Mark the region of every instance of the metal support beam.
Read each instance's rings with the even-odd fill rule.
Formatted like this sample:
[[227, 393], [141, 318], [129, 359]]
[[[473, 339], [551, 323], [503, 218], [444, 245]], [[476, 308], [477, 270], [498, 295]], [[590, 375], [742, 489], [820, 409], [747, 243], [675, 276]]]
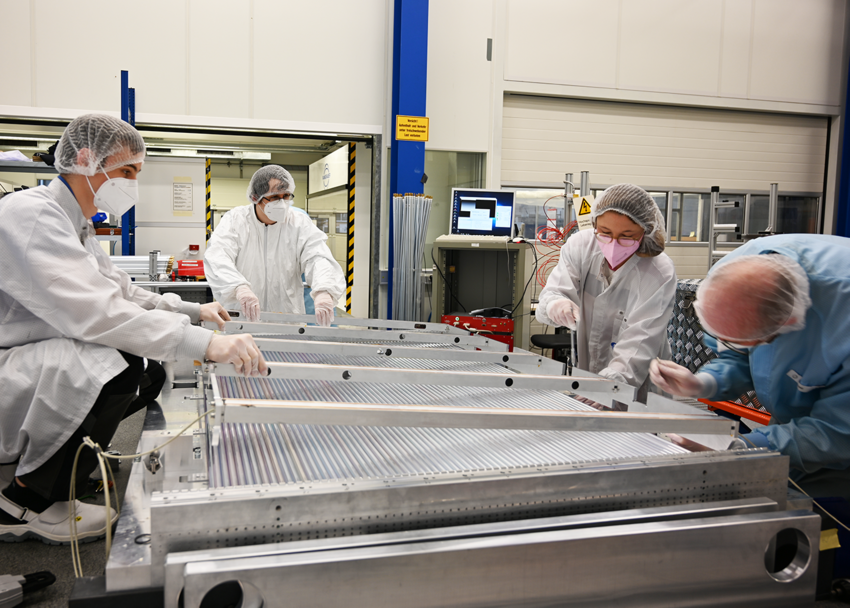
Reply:
[[[424, 192], [425, 141], [401, 141], [395, 139], [398, 115], [426, 117], [428, 17], [429, 11], [428, 0], [394, 0], [393, 57], [392, 108], [392, 151], [390, 171], [390, 195], [407, 193], [420, 194]], [[388, 302], [388, 318], [392, 313], [392, 304], [394, 253], [392, 236], [394, 232], [394, 219], [391, 204], [389, 214]]]
[[[442, 344], [464, 348], [477, 348], [490, 351], [505, 352], [509, 349], [506, 344], [477, 335], [457, 335], [433, 334], [400, 330], [388, 331], [361, 329], [344, 329], [336, 327], [304, 326], [269, 323], [231, 322], [225, 322], [225, 331], [231, 334], [250, 333], [262, 337], [289, 336], [307, 339], [314, 338], [322, 340], [355, 340], [362, 343], [380, 343], [402, 341], [413, 343]], [[218, 331], [217, 323], [205, 322], [204, 327]]]
[[[439, 323], [426, 323], [411, 321], [398, 320], [364, 319], [337, 315], [334, 321], [334, 326], [343, 326], [362, 327], [376, 329], [389, 329], [460, 335], [470, 335], [470, 332], [447, 324]], [[269, 312], [262, 312], [259, 319], [264, 322], [302, 324], [314, 324], [316, 320], [314, 315], [303, 315]], [[230, 311], [231, 316], [239, 316], [239, 311]]]
[[[582, 395], [585, 391], [593, 393], [606, 393], [617, 399], [635, 400], [635, 389], [628, 385], [601, 378], [594, 378], [524, 374], [490, 374], [471, 372], [420, 370], [389, 368], [342, 366], [332, 365], [270, 362], [268, 378], [274, 379], [321, 380], [392, 384], [414, 384], [471, 387], [566, 391]], [[220, 376], [241, 376], [232, 364], [215, 364], [213, 373]]]
[[216, 423], [277, 423], [352, 426], [528, 430], [604, 432], [694, 433], [733, 436], [738, 423], [722, 417], [694, 415], [588, 411], [511, 409], [440, 406], [427, 406], [233, 398], [223, 398], [223, 416], [217, 416]]

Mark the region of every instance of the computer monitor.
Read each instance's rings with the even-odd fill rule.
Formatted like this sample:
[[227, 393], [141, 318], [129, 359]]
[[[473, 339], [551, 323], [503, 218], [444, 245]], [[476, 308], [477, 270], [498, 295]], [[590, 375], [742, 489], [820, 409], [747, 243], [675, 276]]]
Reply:
[[490, 191], [479, 189], [452, 189], [451, 224], [451, 234], [478, 236], [501, 236], [508, 237], [512, 236], [514, 201], [514, 192], [508, 191]]

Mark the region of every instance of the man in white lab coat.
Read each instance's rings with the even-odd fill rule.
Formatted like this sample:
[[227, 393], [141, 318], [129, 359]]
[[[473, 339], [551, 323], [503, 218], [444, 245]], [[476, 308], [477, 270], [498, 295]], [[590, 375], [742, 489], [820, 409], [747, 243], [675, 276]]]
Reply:
[[[90, 218], [101, 209], [120, 216], [137, 202], [137, 176], [142, 168], [146, 146], [135, 128], [108, 115], [81, 115], [68, 126], [58, 145], [55, 164], [60, 176], [49, 184], [6, 196], [0, 204], [0, 366], [0, 540], [17, 541], [31, 536], [52, 544], [70, 541], [67, 501], [71, 482], [80, 495], [97, 461], [91, 449], [82, 451], [75, 479], [70, 479], [75, 453], [86, 435], [105, 448], [137, 394], [144, 372], [144, 356], [153, 360], [201, 359], [233, 363], [246, 374], [263, 374], [267, 368], [251, 337], [221, 336], [192, 324], [200, 319], [222, 323], [228, 315], [218, 304], [201, 305], [184, 302], [172, 294], [163, 296], [135, 287], [127, 275], [113, 265], [96, 240]], [[108, 523], [104, 508], [77, 502], [77, 530], [81, 539], [100, 537], [116, 518], [114, 511]], [[159, 387], [142, 387], [142, 395], [152, 399]]]
[[293, 212], [291, 208], [295, 184], [289, 172], [277, 165], [267, 165], [253, 175], [247, 193], [248, 200], [254, 204], [234, 208], [226, 214], [212, 236], [205, 252], [205, 273], [214, 295], [226, 308], [240, 310], [249, 321], [259, 320], [260, 311], [305, 314], [302, 273], [312, 290], [317, 322], [321, 325], [329, 326], [333, 320], [335, 303], [346, 289], [342, 270], [326, 244], [327, 236], [313, 224], [306, 214]]
[[673, 261], [663, 252], [666, 238], [663, 217], [651, 196], [637, 185], [620, 184], [608, 188], [596, 202], [592, 215], [594, 227], [570, 237], [561, 249], [559, 262], [541, 293], [535, 316], [541, 323], [577, 330], [578, 368], [637, 387], [639, 400], [645, 398], [649, 383], [648, 378], [650, 362], [657, 357], [670, 358], [666, 329], [671, 315], [677, 282]]

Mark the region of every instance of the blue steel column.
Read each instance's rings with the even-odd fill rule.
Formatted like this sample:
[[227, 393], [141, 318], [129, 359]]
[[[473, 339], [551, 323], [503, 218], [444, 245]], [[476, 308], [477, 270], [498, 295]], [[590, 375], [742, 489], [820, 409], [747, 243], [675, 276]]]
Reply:
[[[121, 119], [135, 126], [135, 90], [129, 88], [129, 82], [128, 71], [121, 70]], [[135, 255], [135, 243], [134, 239], [135, 221], [135, 208], [133, 207], [122, 216], [121, 222], [122, 232], [122, 255]]]
[[392, 113], [392, 145], [390, 170], [389, 213], [388, 288], [387, 317], [392, 319], [392, 303], [394, 256], [393, 238], [394, 220], [392, 206], [392, 194], [424, 193], [424, 186], [421, 181], [424, 173], [425, 142], [401, 141], [395, 140], [397, 115], [426, 117], [428, 12], [429, 8], [428, 0], [394, 0], [393, 58]]
[[[850, 114], [848, 110], [850, 106], [850, 68], [848, 68], [847, 89], [841, 119], [842, 123], [841, 152], [841, 163], [839, 177], [839, 189], [836, 212], [836, 222], [835, 235], [850, 237]], [[823, 231], [828, 232], [829, 228], [825, 226]]]

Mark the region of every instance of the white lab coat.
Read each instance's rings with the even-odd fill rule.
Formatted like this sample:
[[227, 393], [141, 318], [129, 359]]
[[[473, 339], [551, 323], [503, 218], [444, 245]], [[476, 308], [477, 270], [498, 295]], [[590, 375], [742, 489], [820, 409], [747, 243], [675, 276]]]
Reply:
[[641, 393], [645, 394], [650, 362], [655, 357], [670, 358], [670, 349], [666, 333], [674, 302], [677, 282], [674, 264], [665, 253], [655, 257], [632, 257], [612, 275], [609, 286], [603, 275], [603, 264], [607, 264], [592, 230], [585, 230], [569, 238], [561, 249], [559, 262], [540, 295], [535, 317], [542, 323], [555, 325], [547, 315], [547, 308], [557, 299], [568, 298], [580, 307], [577, 342], [579, 368], [643, 389]]
[[21, 457], [16, 474], [21, 476], [38, 468], [72, 435], [88, 414], [103, 385], [128, 366], [118, 350], [158, 360], [175, 360], [181, 357], [202, 359], [213, 332], [189, 324], [199, 318], [201, 305], [183, 302], [173, 294], [162, 296], [134, 286], [127, 274], [116, 268], [93, 237], [93, 226], [84, 216], [70, 189], [58, 178], [48, 186], [33, 188], [0, 199], [0, 387], [0, 463], [9, 463]]
[[230, 210], [213, 233], [205, 253], [205, 274], [215, 297], [226, 309], [239, 310], [240, 305], [236, 297], [237, 287], [247, 284], [259, 300], [261, 311], [305, 314], [304, 287], [301, 278], [302, 273], [314, 293], [326, 290], [336, 302], [345, 291], [345, 282], [341, 267], [333, 257], [326, 243], [328, 237], [313, 224], [308, 215], [290, 211], [285, 222], [266, 225], [257, 218], [253, 203]]

